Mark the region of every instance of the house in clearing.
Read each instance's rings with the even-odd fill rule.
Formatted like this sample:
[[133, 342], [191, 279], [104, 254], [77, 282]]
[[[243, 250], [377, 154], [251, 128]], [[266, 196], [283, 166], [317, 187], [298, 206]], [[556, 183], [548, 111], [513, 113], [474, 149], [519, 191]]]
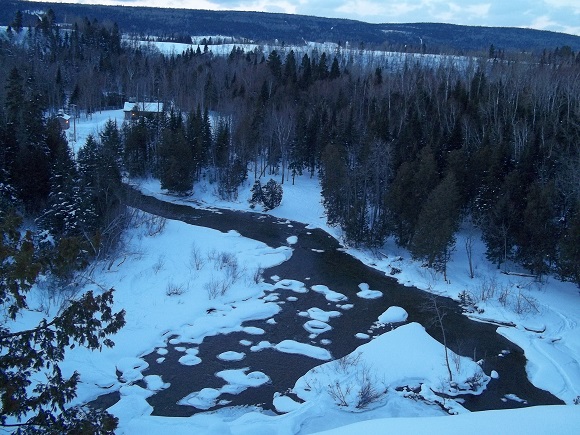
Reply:
[[61, 130], [68, 130], [70, 126], [70, 120], [71, 116], [67, 114], [62, 110], [58, 110], [57, 118], [59, 122]]
[[124, 115], [124, 119], [129, 121], [138, 119], [145, 116], [159, 114], [163, 112], [163, 103], [159, 102], [144, 102], [125, 102], [123, 107]]

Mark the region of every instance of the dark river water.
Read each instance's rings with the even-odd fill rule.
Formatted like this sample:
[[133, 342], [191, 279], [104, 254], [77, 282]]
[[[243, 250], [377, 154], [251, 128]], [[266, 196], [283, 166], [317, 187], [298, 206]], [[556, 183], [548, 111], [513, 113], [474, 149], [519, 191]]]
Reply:
[[[126, 202], [130, 205], [160, 216], [222, 231], [236, 230], [243, 236], [263, 242], [272, 247], [287, 246], [287, 237], [298, 236], [291, 259], [264, 272], [264, 276], [268, 282], [272, 276], [302, 281], [308, 288], [319, 283], [347, 296], [354, 308], [342, 311], [317, 292], [297, 293], [286, 290], [279, 292], [280, 313], [275, 316], [276, 324], [260, 321], [246, 322], [243, 326], [255, 326], [264, 330], [265, 334], [257, 336], [239, 332], [205, 338], [198, 348], [202, 363], [194, 366], [184, 366], [177, 361], [184, 354], [168, 344], [169, 351], [161, 365], [155, 361], [160, 357], [156, 352], [144, 357], [150, 367], [142, 375], [159, 375], [172, 386], [147, 399], [154, 409], [153, 414], [167, 416], [188, 416], [200, 411], [192, 406], [178, 405], [178, 401], [193, 392], [206, 388], [221, 388], [226, 382], [214, 374], [221, 370], [247, 368], [265, 373], [272, 381], [258, 388], [250, 388], [237, 395], [222, 394], [220, 398], [228, 401], [227, 406], [258, 406], [273, 411], [272, 400], [276, 392], [284, 393], [293, 387], [297, 379], [322, 362], [313, 358], [279, 352], [272, 348], [253, 353], [239, 341], [248, 340], [254, 343], [264, 340], [274, 343], [289, 339], [326, 348], [335, 359], [344, 356], [366, 341], [355, 337], [356, 333], [366, 333], [372, 336], [385, 332], [370, 327], [389, 306], [402, 306], [409, 314], [408, 321], [421, 323], [432, 337], [442, 342], [440, 330], [431, 320], [434, 315], [422, 309], [428, 296], [426, 292], [399, 284], [391, 277], [366, 265], [342, 251], [338, 242], [322, 230], [308, 228], [303, 224], [251, 213], [222, 210], [203, 210], [165, 202], [128, 190]], [[449, 347], [459, 354], [484, 361], [482, 368], [489, 375], [493, 369], [499, 373], [499, 379], [492, 379], [484, 393], [478, 396], [465, 396], [463, 406], [472, 411], [564, 403], [552, 395], [535, 387], [528, 381], [525, 370], [526, 360], [521, 349], [497, 333], [495, 325], [472, 321], [463, 315], [458, 304], [446, 297], [439, 300], [446, 306], [445, 328]], [[296, 314], [313, 307], [338, 311], [343, 314], [328, 321], [332, 329], [312, 339], [303, 326], [307, 319]], [[381, 298], [371, 300], [358, 298], [359, 284], [363, 282], [384, 294]], [[245, 352], [245, 358], [238, 362], [218, 360], [215, 356], [226, 351]], [[118, 392], [97, 399], [98, 406], [109, 406], [118, 400]], [[507, 394], [515, 395], [527, 403], [504, 399]]]

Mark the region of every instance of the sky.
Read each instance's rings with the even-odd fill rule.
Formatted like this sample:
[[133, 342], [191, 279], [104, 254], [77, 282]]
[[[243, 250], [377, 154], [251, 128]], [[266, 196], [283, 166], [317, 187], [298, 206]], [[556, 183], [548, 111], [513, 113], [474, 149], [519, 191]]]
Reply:
[[165, 7], [214, 10], [229, 10], [275, 12], [337, 18], [345, 18], [374, 23], [441, 22], [466, 25], [489, 26], [523, 27], [554, 31], [580, 35], [580, 0], [54, 0], [71, 3]]

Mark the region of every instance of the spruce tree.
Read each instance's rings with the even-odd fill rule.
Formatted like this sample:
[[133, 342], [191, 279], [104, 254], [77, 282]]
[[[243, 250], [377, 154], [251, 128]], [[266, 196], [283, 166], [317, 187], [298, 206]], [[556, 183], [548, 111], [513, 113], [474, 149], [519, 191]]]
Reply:
[[277, 207], [281, 204], [283, 193], [283, 187], [271, 178], [262, 189], [263, 195], [263, 200], [264, 210], [267, 211]]
[[426, 261], [429, 267], [435, 267], [445, 272], [449, 254], [455, 242], [454, 235], [458, 229], [460, 218], [460, 199], [455, 177], [451, 171], [437, 186], [429, 195], [421, 210], [411, 243], [409, 247], [413, 256]]
[[158, 150], [159, 160], [159, 176], [162, 188], [177, 194], [185, 194], [191, 192], [193, 185], [193, 177], [195, 168], [194, 164], [192, 148], [188, 143], [185, 136], [185, 132], [177, 117], [181, 117], [181, 113], [175, 114], [171, 113], [170, 118], [169, 127], [165, 128], [162, 134], [162, 140]]

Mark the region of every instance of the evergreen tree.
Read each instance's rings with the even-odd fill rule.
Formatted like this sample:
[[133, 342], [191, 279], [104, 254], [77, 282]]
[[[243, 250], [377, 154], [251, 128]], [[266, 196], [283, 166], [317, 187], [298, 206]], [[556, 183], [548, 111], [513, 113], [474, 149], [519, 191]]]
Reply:
[[392, 224], [398, 243], [402, 246], [408, 246], [415, 231], [420, 212], [431, 191], [438, 181], [438, 177], [436, 165], [433, 155], [427, 146], [421, 150], [419, 157], [412, 163], [405, 162], [399, 167], [387, 196]]
[[105, 124], [103, 131], [99, 134], [103, 152], [111, 162], [115, 164], [119, 169], [122, 165], [122, 143], [120, 131], [118, 129], [116, 120], [109, 119]]
[[345, 152], [343, 147], [330, 142], [324, 149], [322, 157], [321, 182], [323, 202], [329, 225], [341, 225], [344, 221], [344, 212], [350, 205], [348, 199], [348, 193], [345, 188], [348, 175], [348, 167], [345, 158]]
[[264, 210], [267, 211], [273, 209], [277, 207], [281, 204], [283, 193], [283, 187], [271, 178], [262, 189]]
[[326, 52], [322, 52], [315, 72], [315, 78], [322, 80], [326, 79], [328, 76], [328, 70], [327, 57]]
[[294, 50], [290, 50], [286, 58], [284, 66], [284, 79], [286, 83], [292, 84], [297, 81], [297, 65]]
[[528, 266], [533, 273], [540, 277], [550, 270], [550, 266], [555, 261], [556, 247], [558, 236], [555, 215], [554, 217], [555, 208], [553, 200], [554, 190], [552, 185], [541, 186], [537, 183], [533, 183], [530, 187], [526, 200], [526, 207], [523, 213], [521, 224], [523, 228], [520, 232], [523, 237], [518, 240], [518, 249], [516, 258], [522, 263]]
[[[117, 217], [119, 205], [117, 190], [121, 180], [119, 168], [114, 161], [114, 157], [104, 152], [103, 145], [96, 140], [93, 136], [89, 134], [85, 144], [78, 154], [78, 161], [80, 178], [81, 206], [82, 214], [79, 220], [87, 238], [103, 229]], [[94, 247], [96, 255], [100, 248], [96, 242]]]
[[332, 63], [329, 75], [329, 79], [332, 80], [336, 79], [340, 77], [340, 70], [338, 60], [336, 56], [335, 56]]
[[148, 133], [145, 121], [142, 117], [135, 123], [131, 123], [125, 124], [123, 134], [124, 138], [123, 157], [124, 165], [130, 176], [137, 177], [147, 175], [149, 158], [148, 151]]
[[79, 182], [77, 170], [73, 158], [72, 153], [65, 142], [55, 152], [55, 157], [51, 177], [51, 188], [46, 209], [38, 220], [41, 228], [49, 230], [52, 235], [57, 237], [78, 235], [78, 216], [80, 215], [79, 204]]
[[300, 84], [303, 89], [308, 88], [312, 82], [313, 78], [312, 64], [308, 54], [304, 54], [301, 61], [301, 67], [300, 67], [302, 74], [301, 73]]
[[560, 256], [558, 264], [559, 272], [560, 276], [575, 283], [580, 287], [580, 202], [579, 200], [571, 214], [564, 233], [559, 242], [559, 250]]
[[460, 218], [460, 199], [455, 177], [453, 173], [449, 173], [429, 195], [421, 211], [410, 246], [411, 253], [414, 257], [426, 260], [429, 267], [435, 267], [445, 272], [451, 250], [455, 242], [454, 235], [458, 229]]
[[254, 183], [250, 191], [251, 191], [252, 195], [249, 201], [250, 205], [252, 209], [257, 205], [259, 205], [263, 204], [264, 198], [264, 196], [260, 180], [258, 178]]
[[[115, 345], [109, 337], [125, 325], [124, 311], [112, 312], [113, 289], [97, 295], [89, 291], [77, 300], [73, 300], [55, 317], [43, 320], [34, 328], [11, 331], [8, 321], [0, 326], [0, 426], [16, 430], [20, 433], [76, 433], [113, 434], [118, 420], [104, 411], [66, 405], [75, 398], [79, 375], [76, 371], [70, 378], [63, 377], [59, 364], [64, 359], [65, 351], [79, 345], [95, 350]], [[0, 300], [2, 311], [8, 319], [13, 321], [28, 308], [26, 297], [40, 273], [46, 272], [35, 248], [35, 241], [30, 232], [24, 233], [19, 229], [22, 219], [10, 211], [2, 209], [0, 213], [0, 277]]]
[[275, 49], [270, 52], [268, 57], [267, 64], [273, 76], [279, 80], [282, 76], [282, 64], [279, 53]]
[[187, 142], [184, 129], [181, 122], [182, 117], [181, 113], [177, 113], [171, 112], [169, 116], [169, 126], [163, 130], [162, 139], [158, 152], [159, 156], [159, 176], [162, 188], [168, 190], [173, 193], [182, 194], [190, 192], [193, 187], [193, 176], [195, 168], [192, 149]]

